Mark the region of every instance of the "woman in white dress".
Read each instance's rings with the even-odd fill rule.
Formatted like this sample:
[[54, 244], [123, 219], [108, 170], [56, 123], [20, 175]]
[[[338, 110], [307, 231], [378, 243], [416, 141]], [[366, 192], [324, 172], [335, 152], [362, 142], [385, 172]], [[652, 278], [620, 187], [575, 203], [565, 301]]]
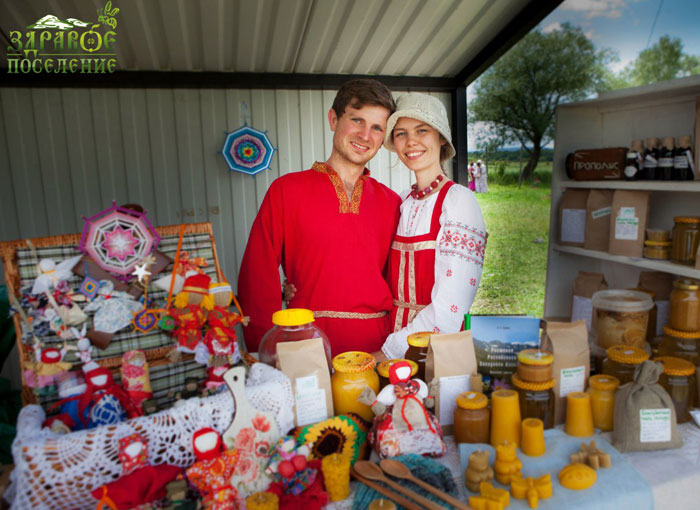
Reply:
[[381, 350], [389, 359], [402, 358], [408, 346], [406, 338], [411, 333], [425, 331], [450, 333], [460, 331], [464, 316], [469, 310], [476, 294], [482, 271], [487, 235], [483, 218], [477, 201], [472, 191], [449, 180], [443, 170], [442, 163], [455, 155], [447, 114], [443, 104], [436, 98], [425, 94], [411, 93], [397, 99], [397, 110], [389, 119], [384, 143], [388, 150], [396, 152], [403, 163], [415, 174], [416, 182], [411, 189], [402, 193], [401, 216], [389, 258], [390, 280], [394, 301], [391, 319], [394, 332], [387, 339]]
[[474, 174], [475, 176], [475, 185], [477, 193], [488, 193], [487, 175], [487, 171], [486, 167], [482, 161], [478, 159]]

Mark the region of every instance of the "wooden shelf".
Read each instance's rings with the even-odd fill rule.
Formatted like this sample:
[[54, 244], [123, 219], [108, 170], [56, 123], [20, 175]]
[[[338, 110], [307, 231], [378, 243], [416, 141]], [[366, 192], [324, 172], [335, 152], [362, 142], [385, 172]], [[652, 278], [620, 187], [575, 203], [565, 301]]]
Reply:
[[584, 181], [564, 180], [559, 182], [562, 189], [569, 188], [604, 189], [618, 189], [631, 190], [654, 191], [693, 192], [700, 192], [700, 181], [629, 181], [619, 180], [597, 181]]
[[563, 246], [557, 244], [553, 246], [554, 251], [602, 260], [609, 261], [634, 266], [640, 268], [664, 272], [696, 279], [700, 279], [700, 269], [696, 269], [692, 266], [688, 266], [667, 261], [612, 255], [606, 252], [585, 249], [577, 247]]

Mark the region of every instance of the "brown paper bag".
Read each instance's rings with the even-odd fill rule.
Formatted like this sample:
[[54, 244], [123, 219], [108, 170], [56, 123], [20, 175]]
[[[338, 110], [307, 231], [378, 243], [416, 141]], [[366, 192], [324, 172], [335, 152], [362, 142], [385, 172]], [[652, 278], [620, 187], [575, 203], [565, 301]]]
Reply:
[[608, 251], [609, 240], [610, 218], [612, 210], [612, 201], [614, 192], [611, 190], [605, 190], [591, 189], [587, 199], [586, 214], [584, 248], [587, 249], [601, 251]]
[[554, 414], [555, 426], [565, 422], [566, 397], [570, 392], [584, 391], [587, 386], [590, 369], [590, 355], [587, 330], [584, 321], [582, 320], [573, 323], [557, 322], [545, 322], [541, 345], [542, 349], [554, 354], [553, 373], [555, 381], [555, 409]]
[[615, 190], [613, 198], [612, 213], [610, 226], [609, 253], [616, 255], [642, 258], [643, 254], [645, 232], [649, 214], [649, 203], [651, 191], [644, 191]]
[[322, 339], [317, 337], [313, 339], [278, 343], [277, 348], [278, 368], [291, 379], [294, 398], [295, 425], [301, 426], [322, 421], [334, 416], [333, 402], [330, 377], [330, 371]]
[[561, 245], [583, 247], [585, 238], [586, 206], [589, 190], [571, 189], [567, 189], [562, 196], [559, 207], [559, 223], [560, 227], [559, 236], [559, 241]]
[[[435, 401], [435, 414], [443, 427], [443, 432], [450, 433], [453, 423], [453, 414], [456, 403], [456, 396], [465, 391], [471, 390], [472, 375], [477, 374], [477, 363], [471, 331], [465, 331], [453, 334], [431, 335], [426, 361], [426, 378], [428, 383], [434, 386], [436, 390]], [[479, 388], [471, 391], [480, 391], [483, 389]]]
[[654, 301], [657, 307], [656, 316], [656, 328], [653, 335], [655, 337], [663, 335], [663, 326], [668, 324], [669, 318], [669, 302], [675, 276], [669, 273], [653, 271], [644, 271], [639, 274], [638, 288], [650, 291], [654, 293]]
[[596, 291], [609, 289], [602, 273], [594, 272], [579, 271], [579, 272], [573, 284], [572, 295], [572, 305], [571, 322], [582, 320], [586, 320], [586, 326], [590, 332], [591, 327], [592, 313], [592, 296]]
[[664, 389], [657, 383], [659, 375], [663, 372], [663, 364], [651, 361], [645, 361], [635, 371], [634, 382], [626, 384], [619, 388], [615, 396], [613, 444], [620, 452], [635, 451], [647, 451], [682, 447], [682, 440], [677, 429], [675, 408], [672, 399]]

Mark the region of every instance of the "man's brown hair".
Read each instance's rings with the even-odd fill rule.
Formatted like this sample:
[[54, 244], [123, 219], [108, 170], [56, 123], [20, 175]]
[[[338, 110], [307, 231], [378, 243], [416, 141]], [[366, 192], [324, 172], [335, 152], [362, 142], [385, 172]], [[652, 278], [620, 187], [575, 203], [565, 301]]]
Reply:
[[352, 108], [359, 109], [367, 105], [384, 107], [389, 111], [390, 115], [395, 112], [396, 106], [390, 90], [383, 84], [376, 80], [363, 78], [361, 79], [355, 79], [345, 82], [339, 89], [332, 106], [332, 107], [339, 119], [345, 111], [345, 109], [349, 104]]

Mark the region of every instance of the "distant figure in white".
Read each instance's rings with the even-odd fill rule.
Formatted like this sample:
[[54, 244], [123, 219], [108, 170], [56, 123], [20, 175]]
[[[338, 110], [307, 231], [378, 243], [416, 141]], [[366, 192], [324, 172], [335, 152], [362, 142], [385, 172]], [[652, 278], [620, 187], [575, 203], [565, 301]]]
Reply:
[[488, 193], [487, 174], [487, 169], [484, 163], [480, 160], [478, 160], [475, 167], [473, 172], [475, 184], [475, 189], [476, 193]]

